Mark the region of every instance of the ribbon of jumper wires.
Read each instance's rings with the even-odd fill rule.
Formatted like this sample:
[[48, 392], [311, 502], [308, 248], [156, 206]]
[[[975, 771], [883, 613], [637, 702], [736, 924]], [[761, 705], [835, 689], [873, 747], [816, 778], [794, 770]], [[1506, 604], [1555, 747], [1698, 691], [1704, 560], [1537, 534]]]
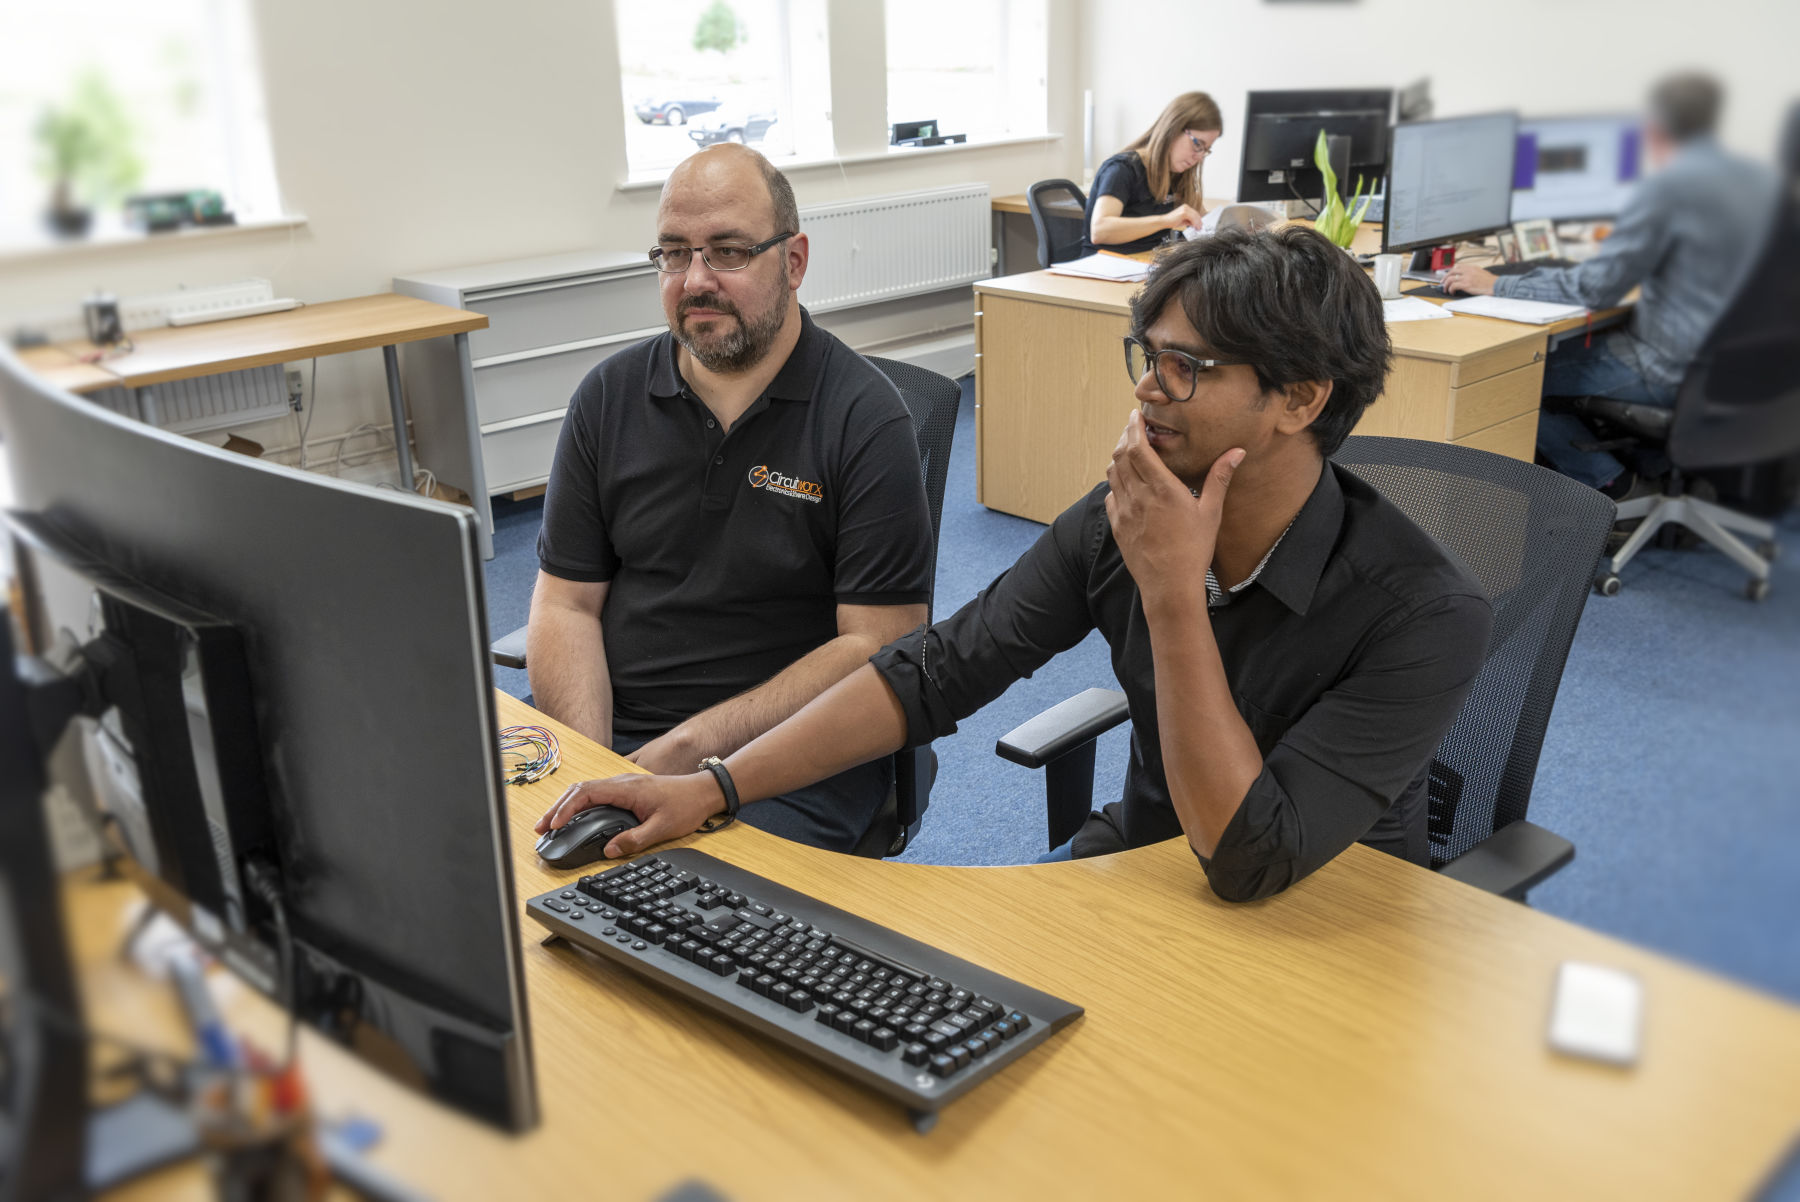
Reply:
[[540, 726], [523, 725], [503, 728], [500, 732], [501, 753], [507, 761], [505, 783], [511, 785], [535, 782], [555, 772], [560, 765], [560, 745], [554, 733]]

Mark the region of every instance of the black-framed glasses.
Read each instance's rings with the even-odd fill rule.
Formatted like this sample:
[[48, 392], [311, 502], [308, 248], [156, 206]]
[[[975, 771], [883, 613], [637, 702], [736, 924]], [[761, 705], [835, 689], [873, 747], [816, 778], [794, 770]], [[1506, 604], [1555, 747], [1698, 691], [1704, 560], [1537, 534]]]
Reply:
[[1186, 402], [1192, 398], [1201, 375], [1216, 367], [1248, 365], [1241, 361], [1202, 359], [1183, 351], [1173, 349], [1151, 350], [1133, 337], [1125, 337], [1124, 344], [1127, 369], [1134, 387], [1142, 380], [1146, 371], [1154, 371], [1157, 384], [1164, 397], [1173, 402]]
[[739, 271], [747, 268], [755, 257], [796, 234], [789, 231], [753, 245], [727, 243], [698, 248], [687, 246], [658, 246], [648, 251], [648, 257], [660, 272], [674, 274], [685, 273], [690, 267], [697, 248], [707, 267], [714, 271]]
[[1211, 146], [1201, 142], [1195, 135], [1185, 130], [1184, 134], [1188, 139], [1195, 150], [1202, 159], [1211, 155]]

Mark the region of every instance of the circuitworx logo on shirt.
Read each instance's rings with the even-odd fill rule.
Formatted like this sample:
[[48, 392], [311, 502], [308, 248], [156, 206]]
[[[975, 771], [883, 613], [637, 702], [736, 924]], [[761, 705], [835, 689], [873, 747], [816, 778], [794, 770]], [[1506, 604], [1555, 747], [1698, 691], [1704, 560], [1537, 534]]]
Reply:
[[785, 476], [763, 464], [750, 470], [749, 482], [753, 488], [762, 488], [786, 496], [814, 503], [822, 502], [822, 490], [818, 483], [806, 481], [793, 476]]

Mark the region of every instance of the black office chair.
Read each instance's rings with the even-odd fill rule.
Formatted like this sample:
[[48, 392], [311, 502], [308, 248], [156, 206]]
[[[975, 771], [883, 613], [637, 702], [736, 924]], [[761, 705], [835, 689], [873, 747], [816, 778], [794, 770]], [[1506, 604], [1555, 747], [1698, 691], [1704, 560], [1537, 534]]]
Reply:
[[[1619, 506], [1618, 518], [1643, 520], [1597, 575], [1593, 587], [1607, 597], [1621, 590], [1620, 571], [1664, 525], [1681, 525], [1750, 572], [1746, 593], [1755, 602], [1768, 597], [1770, 565], [1779, 550], [1772, 523], [1687, 494], [1688, 474], [1705, 469], [1740, 466], [1785, 458], [1800, 450], [1800, 184], [1800, 104], [1790, 110], [1784, 134], [1780, 201], [1763, 250], [1734, 298], [1705, 340], [1683, 379], [1672, 410], [1595, 396], [1568, 399], [1567, 409], [1622, 437], [1582, 445], [1614, 450], [1660, 443], [1672, 465], [1659, 495], [1628, 500]], [[1740, 540], [1733, 531], [1758, 540], [1754, 549]]]
[[1040, 268], [1046, 269], [1053, 264], [1082, 257], [1082, 246], [1086, 225], [1086, 196], [1078, 185], [1066, 179], [1054, 179], [1036, 182], [1027, 189], [1028, 206], [1037, 237], [1037, 255]]
[[[932, 548], [932, 579], [935, 583], [935, 562], [947, 473], [961, 395], [959, 383], [927, 369], [896, 360], [868, 358], [900, 391], [911, 415], [930, 516]], [[855, 849], [855, 854], [876, 858], [900, 854], [919, 830], [936, 770], [936, 757], [928, 745], [895, 754], [895, 789]], [[520, 627], [490, 645], [493, 662], [502, 667], [525, 669], [528, 627]]]
[[[1573, 844], [1525, 819], [1535, 771], [1564, 664], [1588, 593], [1589, 583], [1614, 517], [1614, 504], [1600, 493], [1545, 469], [1488, 452], [1442, 443], [1383, 437], [1351, 437], [1334, 458], [1373, 486], [1465, 564], [1486, 590], [1494, 608], [1494, 626], [1483, 667], [1430, 767], [1429, 817], [1432, 866], [1444, 874], [1516, 900], [1573, 858]], [[1060, 846], [1080, 828], [1091, 808], [1095, 737], [1129, 717], [1123, 693], [1092, 688], [1022, 725], [999, 740], [996, 754], [1027, 767], [1045, 767], [1050, 847]]]

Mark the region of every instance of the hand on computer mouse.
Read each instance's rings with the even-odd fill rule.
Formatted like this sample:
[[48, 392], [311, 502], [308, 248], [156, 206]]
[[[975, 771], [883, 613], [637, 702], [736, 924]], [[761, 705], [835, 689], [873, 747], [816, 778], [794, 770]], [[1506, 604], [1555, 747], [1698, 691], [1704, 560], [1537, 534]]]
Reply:
[[1478, 267], [1459, 263], [1452, 265], [1445, 273], [1441, 286], [1446, 293], [1477, 295], [1491, 295], [1494, 291], [1496, 277], [1490, 272]]
[[725, 807], [719, 785], [710, 773], [702, 772], [679, 776], [628, 774], [573, 784], [533, 828], [540, 834], [563, 827], [574, 815], [595, 806], [612, 806], [636, 815], [640, 824], [615, 836], [605, 847], [606, 859], [620, 859], [656, 843], [690, 834]]

